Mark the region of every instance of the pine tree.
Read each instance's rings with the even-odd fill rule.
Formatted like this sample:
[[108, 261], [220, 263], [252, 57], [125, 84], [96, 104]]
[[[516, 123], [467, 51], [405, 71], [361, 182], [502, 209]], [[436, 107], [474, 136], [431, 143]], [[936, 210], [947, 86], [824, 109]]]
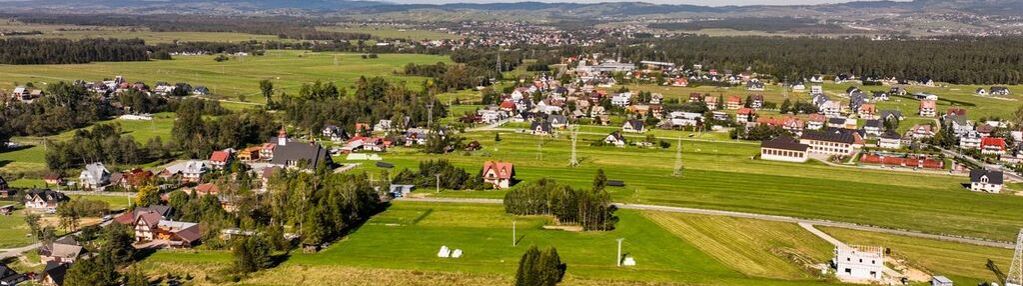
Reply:
[[535, 286], [539, 285], [539, 278], [537, 274], [537, 268], [541, 254], [536, 246], [531, 246], [523, 255], [520, 260], [519, 267], [517, 271], [515, 285], [518, 286]]
[[780, 107], [780, 112], [781, 114], [785, 114], [789, 113], [791, 105], [791, 104], [790, 100], [786, 98], [783, 102]]
[[607, 178], [603, 170], [604, 169], [598, 169], [598, 172], [593, 182], [593, 190], [601, 190], [601, 191], [605, 189], [607, 184]]

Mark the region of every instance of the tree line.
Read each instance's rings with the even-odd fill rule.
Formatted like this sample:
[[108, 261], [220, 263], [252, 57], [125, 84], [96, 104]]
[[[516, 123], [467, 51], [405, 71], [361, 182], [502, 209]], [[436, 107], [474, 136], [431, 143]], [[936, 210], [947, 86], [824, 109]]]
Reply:
[[95, 162], [103, 162], [107, 164], [141, 164], [170, 156], [169, 146], [165, 145], [159, 137], [150, 139], [144, 146], [138, 143], [132, 136], [122, 135], [123, 131], [118, 124], [98, 124], [89, 129], [78, 129], [70, 140], [62, 141], [48, 141], [45, 157], [47, 167], [51, 170], [65, 170], [86, 165]]
[[937, 81], [958, 84], [1023, 84], [1023, 38], [1013, 37], [969, 37], [965, 36], [881, 41], [873, 41], [864, 37], [834, 38], [800, 37], [794, 38], [770, 37], [727, 37], [687, 36], [678, 38], [606, 43], [590, 49], [609, 54], [620, 53], [624, 58], [634, 62], [645, 60], [665, 61], [686, 64], [697, 64], [722, 70], [744, 71], [748, 68], [755, 72], [771, 75], [778, 79], [796, 80], [818, 74], [850, 74], [858, 76], [889, 77], [911, 80], [927, 78]]
[[446, 160], [430, 160], [426, 161], [420, 161], [418, 171], [414, 172], [408, 169], [404, 169], [397, 174], [392, 181], [395, 184], [411, 184], [423, 189], [429, 188], [433, 188], [439, 184], [440, 188], [452, 190], [475, 189], [483, 189], [483, 183], [482, 174], [471, 175], [463, 169], [456, 167]]
[[611, 203], [610, 195], [605, 189], [607, 180], [602, 170], [600, 170], [594, 181], [593, 188], [589, 190], [575, 189], [569, 186], [545, 178], [511, 190], [504, 196], [504, 205], [507, 213], [519, 215], [553, 215], [559, 223], [578, 224], [585, 230], [613, 230], [618, 219], [613, 213], [617, 210]]
[[6, 38], [8, 39], [0, 39], [0, 64], [14, 64], [18, 65], [41, 64], [80, 64], [101, 61], [144, 61], [149, 60], [148, 48], [143, 41], [138, 39], [83, 39], [79, 40], [59, 39]]
[[310, 91], [296, 97], [283, 94], [279, 97], [279, 108], [284, 111], [285, 122], [298, 127], [312, 134], [317, 134], [325, 125], [335, 125], [345, 129], [350, 134], [354, 134], [354, 123], [373, 124], [382, 119], [392, 120], [395, 128], [406, 127], [426, 126], [430, 111], [427, 105], [432, 104], [432, 114], [434, 119], [444, 117], [447, 113], [447, 107], [425, 91], [414, 91], [401, 84], [393, 84], [380, 77], [367, 78], [363, 77], [357, 81], [354, 93], [349, 94], [328, 84], [315, 88], [315, 84], [308, 88], [302, 88]]
[[[45, 90], [47, 95], [30, 103], [15, 101], [8, 102], [7, 106], [0, 111], [0, 133], [5, 133], [9, 136], [46, 136], [56, 134], [63, 131], [86, 126], [98, 120], [114, 115], [115, 111], [108, 103], [93, 97], [91, 92], [81, 86], [66, 82], [58, 82], [47, 86]], [[0, 135], [0, 140], [5, 136]]]

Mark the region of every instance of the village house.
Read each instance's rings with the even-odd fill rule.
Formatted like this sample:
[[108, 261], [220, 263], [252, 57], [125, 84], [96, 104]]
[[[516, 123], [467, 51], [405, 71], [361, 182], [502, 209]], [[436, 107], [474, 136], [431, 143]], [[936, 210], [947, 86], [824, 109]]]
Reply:
[[483, 166], [482, 174], [484, 182], [491, 185], [496, 189], [505, 189], [510, 187], [514, 179], [514, 167], [512, 163], [499, 161], [486, 161]]
[[1006, 152], [1006, 143], [1004, 138], [985, 137], [981, 139], [981, 153], [983, 154], [1004, 155]]
[[66, 263], [49, 262], [45, 264], [44, 269], [42, 273], [38, 274], [37, 280], [43, 285], [48, 286], [60, 286], [64, 284], [66, 274], [71, 265], [72, 264]]
[[26, 192], [24, 202], [25, 207], [33, 210], [49, 212], [55, 212], [58, 207], [65, 202], [70, 201], [70, 198], [63, 193], [47, 189], [34, 189]]
[[978, 88], [975, 92], [976, 95], [984, 96], [988, 95], [988, 91], [983, 88]]
[[973, 131], [973, 127], [966, 118], [965, 116], [954, 113], [950, 113], [942, 116], [942, 122], [945, 128], [951, 128], [955, 136], [961, 136], [966, 133]]
[[907, 139], [911, 139], [920, 140], [933, 137], [935, 133], [932, 126], [927, 124], [917, 124], [912, 127], [907, 131], [903, 137]]
[[727, 109], [731, 110], [735, 110], [739, 109], [743, 107], [742, 100], [739, 96], [729, 96], [726, 100], [725, 104], [726, 108]]
[[866, 137], [876, 137], [882, 135], [883, 125], [880, 120], [866, 120], [863, 130]]
[[241, 150], [237, 153], [237, 158], [243, 162], [251, 162], [259, 160], [260, 150], [263, 148], [260, 146], [251, 146], [253, 147], [248, 147]]
[[815, 95], [820, 94], [824, 94], [823, 89], [824, 88], [820, 85], [813, 85], [810, 90], [810, 94]]
[[343, 141], [348, 138], [346, 138], [344, 130], [339, 127], [335, 125], [326, 125], [321, 131], [321, 135], [326, 138], [329, 138], [330, 140], [336, 142]]
[[770, 140], [764, 140], [761, 145], [760, 158], [764, 160], [802, 163], [808, 161], [807, 150], [809, 146], [805, 144], [802, 144], [797, 140], [789, 136], [783, 135]]
[[152, 183], [155, 177], [154, 173], [150, 171], [139, 168], [136, 168], [129, 171], [116, 174], [121, 176], [120, 182], [116, 182], [113, 180], [111, 180], [111, 185], [116, 184], [126, 189], [134, 189], [141, 186]]
[[201, 237], [200, 226], [195, 223], [167, 220], [159, 214], [154, 212], [140, 213], [134, 221], [133, 226], [135, 238], [137, 242], [150, 242], [159, 241], [161, 244], [172, 247], [190, 247], [196, 245]]
[[1003, 183], [1003, 172], [999, 171], [982, 169], [975, 169], [970, 172], [971, 183], [970, 190], [977, 192], [1000, 193]]
[[627, 142], [623, 135], [622, 135], [620, 131], [614, 131], [605, 137], [604, 141], [602, 141], [606, 144], [610, 144], [613, 145], [617, 147], [622, 147], [626, 146]]
[[271, 165], [293, 168], [298, 168], [310, 170], [315, 170], [321, 166], [331, 167], [333, 163], [328, 151], [315, 142], [301, 142], [297, 140], [289, 138], [283, 127], [279, 132], [277, 137], [271, 137], [267, 143], [275, 144], [272, 153], [270, 161]]
[[747, 90], [750, 91], [764, 91], [765, 89], [765, 85], [764, 83], [759, 81], [753, 80], [754, 81], [749, 81], [747, 84]]
[[637, 133], [641, 133], [646, 132], [644, 121], [632, 119], [634, 120], [627, 120], [623, 125], [622, 129], [624, 132]]
[[209, 160], [211, 167], [216, 170], [222, 170], [226, 168], [230, 164], [232, 156], [232, 152], [229, 150], [222, 150], [218, 151], [213, 151]]
[[718, 99], [719, 101], [719, 97], [717, 97], [710, 95], [706, 95], [703, 100], [705, 104], [706, 104], [708, 109], [712, 110], [716, 110], [718, 108], [719, 104]]
[[665, 122], [665, 124], [661, 127], [672, 129], [670, 128], [693, 127], [700, 126], [703, 122], [703, 114], [690, 112], [674, 111], [669, 114], [669, 118]]
[[42, 244], [39, 249], [40, 260], [43, 262], [69, 263], [73, 263], [78, 259], [86, 254], [87, 252], [74, 238], [73, 236], [64, 236], [52, 242]]
[[755, 109], [749, 108], [744, 107], [739, 109], [736, 113], [736, 122], [741, 125], [745, 124], [749, 122], [756, 122], [757, 117]]
[[530, 132], [534, 135], [544, 136], [551, 135], [553, 130], [552, 131], [552, 126], [550, 122], [546, 121], [532, 121], [530, 128]]
[[827, 128], [826, 130], [816, 131], [809, 131], [803, 132], [800, 138], [800, 143], [809, 145], [808, 153], [829, 156], [833, 155], [850, 156], [859, 151], [859, 148], [863, 146], [863, 140], [857, 132], [851, 130], [845, 129]]
[[80, 173], [79, 180], [81, 188], [87, 190], [97, 190], [109, 184], [111, 174], [102, 163], [97, 162], [86, 165], [82, 172]]
[[819, 106], [820, 112], [829, 118], [841, 117], [842, 106], [840, 102], [828, 100]]
[[919, 109], [919, 115], [925, 117], [934, 117], [936, 114], [936, 100], [920, 100]]
[[833, 118], [829, 118], [827, 123], [827, 127], [831, 128], [852, 129], [857, 129], [857, 120], [852, 118], [846, 118], [837, 117]]
[[892, 130], [887, 130], [879, 137], [878, 144], [878, 148], [891, 149], [902, 149], [902, 139], [900, 135], [896, 132]]
[[836, 277], [848, 279], [859, 280], [880, 281], [885, 268], [884, 263], [884, 253], [882, 247], [846, 246], [840, 246], [835, 248], [834, 253], [835, 257], [832, 264], [836, 266]]
[[826, 116], [819, 114], [809, 114], [806, 123], [806, 129], [811, 130], [819, 130], [824, 127], [827, 120]]
[[876, 104], [865, 103], [860, 105], [857, 111], [858, 118], [867, 119], [875, 119], [877, 114]]
[[547, 118], [550, 123], [552, 128], [557, 128], [562, 129], [568, 126], [569, 124], [568, 119], [566, 116], [562, 115], [551, 115]]
[[982, 137], [981, 134], [975, 131], [971, 131], [959, 136], [959, 148], [964, 150], [975, 149], [980, 149]]
[[4, 263], [0, 263], [0, 285], [6, 286], [11, 285], [11, 286], [16, 285], [29, 280], [29, 277], [23, 274], [19, 274]]
[[632, 94], [631, 92], [625, 92], [623, 93], [614, 94], [611, 99], [611, 104], [614, 106], [621, 107], [625, 107], [631, 104]]
[[166, 179], [178, 178], [182, 182], [199, 182], [204, 174], [208, 171], [207, 165], [205, 162], [198, 160], [188, 160], [186, 161], [182, 161], [167, 167], [166, 169], [159, 173], [159, 177]]
[[756, 123], [758, 125], [764, 125], [777, 127], [781, 127], [785, 130], [797, 135], [802, 134], [803, 130], [805, 129], [805, 125], [804, 121], [794, 116], [785, 116], [780, 118], [770, 117], [765, 117], [757, 118]]
[[764, 104], [764, 99], [763, 95], [757, 94], [756, 94], [749, 96], [750, 100], [748, 103], [750, 108], [759, 109], [763, 108]]

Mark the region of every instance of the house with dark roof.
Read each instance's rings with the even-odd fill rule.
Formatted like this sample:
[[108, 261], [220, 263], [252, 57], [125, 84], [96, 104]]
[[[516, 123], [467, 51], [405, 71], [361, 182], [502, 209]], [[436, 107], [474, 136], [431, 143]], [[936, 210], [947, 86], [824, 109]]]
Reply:
[[902, 146], [902, 139], [900, 135], [896, 132], [892, 130], [886, 130], [879, 138], [878, 143], [878, 147], [888, 149], [900, 149]]
[[634, 120], [627, 120], [623, 125], [622, 129], [624, 132], [637, 133], [641, 133], [646, 132], [644, 121], [632, 119]]
[[546, 136], [552, 134], [552, 126], [549, 121], [543, 120], [545, 121], [532, 121], [530, 128], [530, 132], [534, 135]]
[[807, 152], [809, 145], [800, 143], [799, 141], [791, 137], [783, 135], [776, 138], [768, 140], [764, 140], [761, 145], [760, 158], [764, 160], [802, 163], [808, 161], [808, 156]]
[[58, 286], [63, 285], [65, 280], [65, 276], [71, 264], [67, 263], [47, 262], [45, 268], [40, 274], [39, 279], [43, 285], [54, 285]]
[[6, 265], [7, 264], [0, 263], [0, 285], [16, 285], [23, 282], [27, 281], [28, 277], [22, 274], [18, 273]]
[[73, 263], [79, 258], [84, 256], [87, 252], [84, 247], [77, 242], [72, 236], [66, 236], [51, 242], [42, 244], [38, 251], [42, 262]]
[[105, 186], [109, 183], [111, 174], [105, 167], [103, 163], [96, 162], [86, 165], [84, 169], [80, 174], [79, 179], [82, 188], [88, 190], [94, 190], [99, 189]]
[[879, 120], [866, 120], [865, 124], [863, 127], [864, 134], [868, 137], [873, 137], [880, 136], [884, 128], [882, 122]]
[[975, 169], [970, 171], [971, 184], [970, 189], [977, 192], [998, 193], [1000, 192], [1003, 184], [1003, 172], [999, 171], [982, 169]]
[[606, 136], [603, 142], [606, 144], [610, 144], [619, 147], [624, 147], [627, 143], [625, 139], [622, 135], [620, 131], [615, 131]]
[[47, 189], [36, 189], [26, 192], [24, 201], [25, 207], [32, 209], [46, 211], [55, 211], [59, 205], [70, 200], [64, 193]]
[[836, 128], [826, 128], [825, 130], [815, 131], [804, 131], [800, 137], [800, 143], [809, 145], [808, 153], [826, 156], [836, 155], [845, 156], [850, 156], [858, 152], [863, 145], [863, 140], [861, 135], [857, 132], [853, 130]]
[[272, 158], [269, 163], [273, 165], [291, 168], [301, 168], [310, 170], [314, 170], [321, 166], [332, 167], [333, 163], [328, 150], [314, 142], [304, 142], [289, 138], [285, 130], [281, 129], [277, 137], [270, 138], [268, 144], [275, 144], [272, 153]]
[[994, 95], [998, 95], [1007, 96], [1011, 94], [1010, 89], [1009, 91], [1008, 87], [1002, 86], [991, 86], [989, 94]]

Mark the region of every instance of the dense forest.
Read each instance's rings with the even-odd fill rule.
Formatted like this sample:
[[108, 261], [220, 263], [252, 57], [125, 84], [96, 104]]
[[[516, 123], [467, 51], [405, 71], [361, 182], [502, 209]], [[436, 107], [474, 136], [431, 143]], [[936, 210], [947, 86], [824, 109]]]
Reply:
[[833, 38], [729, 37], [694, 36], [643, 42], [648, 45], [633, 45], [629, 43], [608, 44], [595, 49], [611, 54], [620, 53], [625, 58], [635, 62], [642, 60], [666, 61], [684, 64], [702, 64], [706, 67], [742, 71], [748, 68], [755, 72], [772, 75], [781, 79], [796, 79], [819, 74], [851, 74], [857, 76], [892, 77], [913, 80], [928, 78], [941, 82], [964, 84], [1023, 84], [1023, 38], [995, 37], [949, 37], [945, 38], [890, 41], [873, 41], [867, 38]]
[[75, 64], [88, 63], [96, 61], [143, 61], [150, 60], [146, 45], [142, 40], [134, 39], [125, 40], [115, 39], [84, 39], [75, 41], [66, 39], [41, 39], [9, 38], [0, 40], [0, 64]]

